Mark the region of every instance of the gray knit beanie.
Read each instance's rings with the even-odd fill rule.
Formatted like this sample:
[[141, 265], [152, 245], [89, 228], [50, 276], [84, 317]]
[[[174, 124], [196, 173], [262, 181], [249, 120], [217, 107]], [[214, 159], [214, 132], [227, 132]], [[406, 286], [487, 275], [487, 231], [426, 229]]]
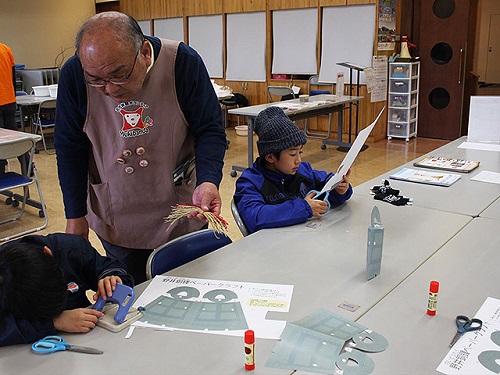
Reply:
[[254, 130], [258, 137], [257, 146], [261, 158], [270, 153], [278, 153], [292, 147], [306, 144], [307, 140], [305, 135], [296, 125], [293, 121], [292, 122], [280, 107], [272, 106], [261, 111], [256, 118], [254, 124]]

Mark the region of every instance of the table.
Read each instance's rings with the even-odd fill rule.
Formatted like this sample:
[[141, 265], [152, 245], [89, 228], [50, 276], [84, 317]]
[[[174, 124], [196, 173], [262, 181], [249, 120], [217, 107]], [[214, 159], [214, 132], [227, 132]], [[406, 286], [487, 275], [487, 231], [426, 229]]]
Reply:
[[[407, 279], [396, 288], [375, 307], [357, 321], [384, 335], [389, 340], [389, 347], [383, 352], [370, 355], [376, 364], [374, 374], [434, 374], [436, 369], [449, 350], [448, 346], [456, 332], [455, 317], [460, 314], [473, 317], [487, 297], [500, 298], [500, 273], [497, 268], [500, 263], [500, 234], [498, 220], [482, 218], [474, 218], [471, 222]], [[433, 317], [426, 315], [429, 282], [437, 279], [440, 283], [436, 315]]]
[[[337, 141], [329, 141], [328, 144], [334, 144], [340, 146], [348, 147], [352, 144], [342, 142], [343, 112], [345, 105], [351, 103], [358, 102], [364, 97], [358, 96], [345, 96], [338, 98], [334, 95], [323, 95], [309, 96], [309, 102], [304, 103], [300, 108], [296, 105], [301, 104], [300, 99], [292, 99], [288, 100], [232, 109], [227, 112], [241, 116], [247, 116], [248, 120], [248, 161], [247, 166], [232, 166], [231, 176], [236, 177], [237, 171], [242, 171], [253, 164], [254, 160], [253, 151], [253, 124], [258, 114], [264, 109], [271, 106], [280, 106], [292, 121], [329, 114], [336, 112], [338, 113], [338, 130]], [[287, 104], [291, 107], [287, 110]]]
[[[462, 137], [425, 155], [431, 155], [480, 161], [479, 167], [469, 173], [460, 173], [461, 179], [449, 187], [445, 187], [394, 180], [389, 180], [392, 187], [400, 190], [400, 194], [413, 198], [413, 205], [423, 207], [473, 216], [477, 216], [500, 196], [500, 188], [499, 184], [484, 183], [470, 180], [482, 170], [500, 172], [500, 153], [492, 151], [487, 151], [456, 148], [467, 139]], [[405, 167], [417, 169], [431, 170], [412, 166], [414, 161], [420, 160], [423, 156], [355, 187], [354, 195], [370, 196], [370, 188], [375, 185], [379, 185], [383, 179], [389, 179], [389, 175]], [[456, 172], [443, 172], [447, 174]]]
[[[32, 111], [33, 107], [38, 106], [42, 102], [46, 100], [53, 99], [52, 97], [48, 96], [23, 95], [22, 95], [16, 97], [16, 102], [19, 107], [21, 120], [21, 131], [25, 131], [26, 124], [24, 122], [24, 117], [27, 115], [31, 115], [35, 113]], [[29, 113], [25, 113], [26, 110]], [[30, 125], [31, 127], [31, 122]]]
[[500, 198], [497, 198], [494, 202], [483, 211], [481, 212], [480, 217], [489, 218], [493, 219], [500, 220]]
[[[400, 207], [375, 202], [372, 197], [354, 196], [350, 201], [325, 215], [318, 230], [309, 229], [303, 224], [291, 227], [259, 231], [168, 273], [172, 275], [221, 280], [284, 284], [294, 284], [294, 290], [290, 311], [285, 314], [270, 313], [267, 318], [291, 321], [298, 320], [322, 307], [354, 321], [386, 296], [469, 222], [473, 218], [453, 213], [410, 206]], [[245, 373], [244, 366], [243, 338], [199, 333], [156, 331], [149, 329], [136, 329], [131, 339], [124, 339], [125, 332], [114, 334], [98, 326], [93, 332], [83, 335], [63, 334], [69, 343], [104, 349], [103, 356], [92, 356], [73, 353], [58, 353], [47, 357], [30, 353], [28, 345], [0, 348], [0, 373], [47, 373], [56, 374], [85, 373], [161, 373], [184, 374], [203, 373], [208, 374]], [[367, 283], [365, 276], [366, 242], [371, 210], [376, 203], [386, 230], [384, 241], [384, 256], [381, 275]], [[256, 374], [290, 374], [287, 370], [266, 368], [265, 363], [277, 341], [256, 339]], [[359, 305], [358, 311], [352, 312], [337, 307], [344, 301]], [[137, 287], [138, 293], [145, 288], [145, 283]], [[440, 231], [434, 229], [443, 223], [447, 223]]]

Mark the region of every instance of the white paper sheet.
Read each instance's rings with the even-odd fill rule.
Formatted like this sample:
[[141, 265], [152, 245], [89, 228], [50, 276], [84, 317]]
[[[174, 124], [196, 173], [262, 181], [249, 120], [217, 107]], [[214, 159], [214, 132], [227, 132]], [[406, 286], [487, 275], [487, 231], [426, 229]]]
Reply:
[[496, 144], [500, 144], [500, 127], [498, 126], [500, 119], [500, 96], [472, 96], [470, 100], [470, 105], [468, 129], [468, 133], [467, 138], [469, 142], [480, 142]]
[[[465, 333], [450, 350], [436, 370], [447, 375], [464, 374], [495, 374], [483, 365], [479, 357], [490, 351], [496, 352], [500, 352], [500, 347], [492, 341], [491, 337], [493, 333], [500, 332], [500, 300], [494, 298], [488, 297], [474, 317], [480, 319], [483, 323], [482, 330]], [[472, 320], [473, 317], [469, 316]]]
[[[265, 318], [269, 311], [282, 312], [289, 312], [293, 290], [293, 285], [264, 284], [233, 281], [210, 280], [172, 276], [156, 276], [144, 291], [134, 303], [133, 307], [146, 306], [160, 296], [167, 295], [168, 291], [179, 286], [188, 286], [199, 290], [199, 297], [188, 299], [202, 302], [204, 293], [217, 289], [228, 289], [236, 293], [237, 299], [240, 303], [249, 329], [253, 329], [257, 338], [279, 339], [287, 321], [271, 320]], [[242, 336], [245, 331], [237, 330], [229, 330], [221, 331], [207, 330], [199, 331], [193, 330], [199, 332], [236, 336]], [[134, 326], [169, 329], [179, 329], [175, 327], [160, 326], [141, 322], [134, 322]]]
[[496, 172], [488, 171], [482, 171], [475, 176], [474, 177], [470, 179], [474, 181], [475, 181], [491, 183], [500, 184], [500, 173]]
[[384, 106], [374, 121], [367, 127], [361, 131], [360, 131], [345, 157], [341, 163], [336, 173], [325, 185], [321, 191], [321, 193], [332, 190], [342, 181], [343, 177], [351, 167], [353, 163], [374, 127], [381, 115], [385, 109]]
[[473, 142], [464, 142], [461, 144], [456, 148], [471, 149], [476, 150], [493, 151], [500, 152], [500, 145], [496, 144], [483, 143]]

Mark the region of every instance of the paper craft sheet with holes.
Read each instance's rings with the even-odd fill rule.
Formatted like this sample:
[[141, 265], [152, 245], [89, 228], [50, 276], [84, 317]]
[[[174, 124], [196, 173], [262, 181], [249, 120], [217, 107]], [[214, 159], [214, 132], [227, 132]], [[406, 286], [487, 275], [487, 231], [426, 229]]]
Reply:
[[257, 338], [279, 339], [287, 321], [267, 320], [266, 316], [269, 311], [285, 313], [289, 311], [294, 285], [267, 284], [201, 279], [172, 276], [156, 276], [134, 303], [133, 307], [145, 307], [144, 315], [139, 321], [134, 323], [135, 326], [144, 326], [154, 328], [166, 328], [235, 336], [242, 336], [245, 330], [253, 329]]

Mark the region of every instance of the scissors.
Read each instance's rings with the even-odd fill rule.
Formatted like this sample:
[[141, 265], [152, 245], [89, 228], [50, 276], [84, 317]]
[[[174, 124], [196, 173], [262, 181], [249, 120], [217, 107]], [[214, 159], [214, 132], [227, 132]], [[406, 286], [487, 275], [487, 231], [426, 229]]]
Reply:
[[329, 211], [330, 209], [330, 204], [329, 199], [328, 201], [330, 191], [328, 191], [321, 193], [320, 191], [314, 190], [312, 190], [308, 192], [306, 196], [312, 193], [314, 193], [316, 194], [312, 197], [313, 199], [322, 200], [326, 202], [328, 206], [327, 211], [326, 209], [325, 213]]
[[84, 353], [93, 354], [103, 354], [103, 351], [97, 349], [79, 346], [72, 345], [65, 341], [62, 337], [54, 335], [50, 335], [52, 336], [47, 336], [40, 340], [32, 344], [32, 351], [39, 354], [47, 354], [59, 351], [64, 351], [66, 350]]
[[460, 315], [456, 317], [457, 332], [454, 337], [449, 346], [449, 347], [453, 347], [458, 340], [465, 332], [469, 332], [479, 330], [482, 328], [482, 320], [476, 318], [470, 319], [466, 316]]

